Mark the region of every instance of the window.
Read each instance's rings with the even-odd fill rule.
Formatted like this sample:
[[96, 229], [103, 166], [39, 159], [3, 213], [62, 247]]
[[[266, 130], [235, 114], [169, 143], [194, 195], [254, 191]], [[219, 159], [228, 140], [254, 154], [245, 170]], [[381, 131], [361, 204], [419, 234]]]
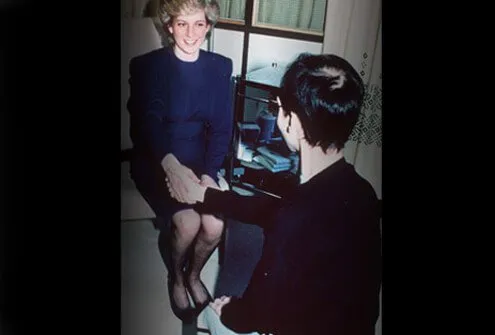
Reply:
[[240, 24], [244, 23], [245, 14], [246, 0], [218, 0], [220, 7], [220, 17], [223, 22], [227, 22]]
[[309, 33], [323, 34], [323, 23], [325, 15], [325, 6], [326, 0], [279, 0], [275, 1], [271, 0], [256, 0], [253, 12], [254, 16], [253, 21], [253, 26], [265, 27], [288, 30], [294, 30]]
[[221, 23], [234, 24], [264, 29], [292, 32], [303, 34], [323, 36], [326, 5], [327, 0], [225, 0], [219, 0], [221, 11]]

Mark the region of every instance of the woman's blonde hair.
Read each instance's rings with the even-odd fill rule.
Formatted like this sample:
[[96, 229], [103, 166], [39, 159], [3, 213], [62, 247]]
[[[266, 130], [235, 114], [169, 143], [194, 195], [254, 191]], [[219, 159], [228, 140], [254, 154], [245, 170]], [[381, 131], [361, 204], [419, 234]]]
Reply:
[[[173, 36], [169, 32], [167, 26], [172, 23], [173, 19], [183, 13], [192, 13], [198, 10], [204, 10], [207, 23], [212, 27], [216, 24], [220, 14], [220, 8], [218, 2], [214, 0], [150, 0], [146, 9], [146, 16], [150, 16], [154, 17], [155, 25], [156, 27], [160, 23], [162, 30], [159, 35], [166, 34], [169, 46], [174, 44]], [[207, 35], [209, 37], [211, 30], [211, 28]]]

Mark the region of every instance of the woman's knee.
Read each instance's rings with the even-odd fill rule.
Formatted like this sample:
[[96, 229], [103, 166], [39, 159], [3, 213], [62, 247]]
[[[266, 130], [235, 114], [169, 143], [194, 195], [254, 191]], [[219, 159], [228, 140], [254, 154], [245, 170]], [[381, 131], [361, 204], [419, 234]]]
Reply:
[[172, 222], [178, 234], [184, 237], [190, 238], [190, 239], [194, 238], [197, 234], [201, 224], [201, 218], [198, 213], [191, 209], [187, 209], [178, 212], [174, 214], [172, 218]]
[[204, 236], [207, 240], [212, 241], [218, 240], [221, 236], [223, 231], [224, 225], [224, 221], [213, 215], [201, 215], [201, 224]]

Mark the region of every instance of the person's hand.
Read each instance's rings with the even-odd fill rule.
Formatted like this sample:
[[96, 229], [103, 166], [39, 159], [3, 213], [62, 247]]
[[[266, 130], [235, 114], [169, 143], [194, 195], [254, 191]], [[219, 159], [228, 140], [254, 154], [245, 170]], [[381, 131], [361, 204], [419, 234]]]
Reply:
[[202, 186], [215, 188], [216, 189], [221, 190], [219, 185], [215, 182], [215, 180], [208, 175], [206, 174], [202, 174], [201, 177], [200, 183]]
[[209, 304], [210, 306], [220, 318], [222, 311], [222, 309], [223, 307], [230, 302], [231, 298], [226, 296], [222, 296], [221, 298], [218, 298]]
[[175, 198], [181, 202], [190, 204], [194, 204], [198, 202], [204, 202], [204, 197], [206, 192], [207, 186], [203, 186], [199, 181], [199, 183], [191, 179], [187, 178], [182, 181], [185, 187], [186, 191], [181, 199]]
[[185, 202], [189, 203], [188, 188], [193, 184], [199, 184], [200, 181], [193, 171], [187, 167], [183, 165], [176, 159], [174, 155], [168, 153], [162, 161], [162, 166], [165, 172], [166, 176], [166, 183], [169, 191], [172, 197], [181, 202]]

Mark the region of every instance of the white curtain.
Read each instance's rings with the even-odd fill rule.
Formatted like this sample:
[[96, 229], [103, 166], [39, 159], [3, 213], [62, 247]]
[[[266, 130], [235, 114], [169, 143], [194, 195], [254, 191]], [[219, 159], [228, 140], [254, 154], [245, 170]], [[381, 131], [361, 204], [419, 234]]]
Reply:
[[223, 18], [228, 18], [236, 20], [244, 20], [245, 6], [246, 0], [218, 0], [220, 8], [220, 16]]
[[[325, 12], [325, 0], [257, 0], [255, 6], [258, 21], [253, 23], [274, 25], [283, 27], [322, 32]], [[221, 17], [242, 20], [244, 19], [245, 7], [246, 0], [218, 0], [220, 7]]]
[[271, 0], [259, 0], [258, 14], [258, 23], [266, 23], [281, 26], [300, 29], [317, 31], [321, 32], [323, 28], [325, 3], [325, 0], [279, 0], [275, 1]]
[[355, 165], [356, 170], [372, 184], [379, 198], [382, 198], [382, 61], [382, 0], [328, 0], [326, 15], [326, 23], [323, 47], [323, 52], [336, 54], [348, 60], [360, 73], [366, 86], [366, 96], [359, 120], [345, 149], [345, 155], [347, 160]]

